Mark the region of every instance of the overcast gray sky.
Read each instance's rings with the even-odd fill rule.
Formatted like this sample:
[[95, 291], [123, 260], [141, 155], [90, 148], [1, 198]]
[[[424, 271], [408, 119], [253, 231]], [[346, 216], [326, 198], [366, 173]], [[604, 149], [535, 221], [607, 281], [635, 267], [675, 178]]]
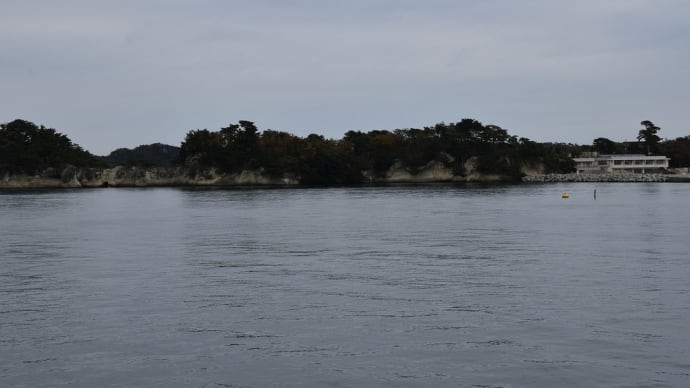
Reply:
[[690, 0], [339, 0], [118, 0], [3, 0], [0, 6], [0, 123], [20, 118], [57, 129], [94, 154], [106, 154], [116, 148], [158, 142], [179, 145], [189, 130], [205, 128], [213, 130], [244, 119], [254, 121], [260, 129], [284, 130], [304, 137], [312, 132], [339, 139], [346, 131], [419, 127], [471, 118], [508, 129], [509, 133], [539, 141], [558, 141], [588, 144], [599, 135], [618, 141], [635, 139], [641, 120], [651, 120], [662, 129], [660, 136], [668, 138], [690, 135]]

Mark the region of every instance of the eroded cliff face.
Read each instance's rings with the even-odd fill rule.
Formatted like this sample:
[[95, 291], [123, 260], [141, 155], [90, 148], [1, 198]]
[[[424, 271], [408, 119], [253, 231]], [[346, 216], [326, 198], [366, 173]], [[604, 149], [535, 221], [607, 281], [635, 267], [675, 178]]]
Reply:
[[[430, 162], [420, 169], [411, 169], [404, 166], [399, 162], [394, 163], [387, 172], [385, 176], [376, 178], [369, 172], [365, 172], [365, 180], [372, 182], [383, 183], [422, 183], [445, 182], [506, 182], [514, 179], [506, 175], [480, 173], [477, 168], [477, 157], [469, 158], [463, 165], [466, 173], [462, 176], [454, 174], [453, 169], [438, 161], [434, 161]], [[527, 169], [523, 169], [528, 173], [533, 173], [534, 167]]]
[[146, 168], [117, 166], [109, 169], [98, 169], [67, 167], [62, 170], [48, 169], [37, 175], [12, 175], [6, 174], [0, 181], [0, 188], [66, 188], [89, 187], [144, 187], [167, 186], [230, 186], [253, 185], [297, 185], [300, 181], [295, 177], [286, 176], [278, 178], [266, 176], [260, 171], [244, 171], [240, 173], [228, 174], [221, 173], [214, 169], [186, 168], [168, 168], [160, 167]]
[[[120, 166], [106, 169], [78, 168], [69, 166], [63, 169], [50, 168], [37, 175], [14, 175], [6, 174], [0, 178], [0, 188], [67, 188], [90, 187], [145, 187], [168, 186], [245, 186], [259, 185], [294, 186], [300, 183], [299, 177], [294, 175], [285, 175], [281, 177], [272, 177], [264, 174], [261, 170], [246, 170], [239, 173], [227, 174], [213, 168], [189, 167], [152, 167], [148, 168]], [[464, 165], [465, 175], [461, 176], [455, 175], [452, 169], [441, 162], [433, 161], [420, 168], [410, 169], [397, 162], [386, 172], [385, 176], [376, 176], [371, 172], [365, 170], [363, 183], [422, 183], [445, 182], [502, 182], [511, 180], [509, 176], [494, 174], [484, 174], [477, 172], [477, 158], [470, 158]], [[522, 169], [528, 175], [539, 173], [540, 167], [532, 167]]]
[[449, 182], [454, 180], [453, 171], [442, 163], [433, 161], [429, 163], [422, 168], [415, 171], [405, 167], [401, 162], [394, 163], [389, 169], [384, 177], [372, 178], [371, 172], [365, 172], [365, 177], [370, 181], [382, 183], [413, 183], [436, 182]]

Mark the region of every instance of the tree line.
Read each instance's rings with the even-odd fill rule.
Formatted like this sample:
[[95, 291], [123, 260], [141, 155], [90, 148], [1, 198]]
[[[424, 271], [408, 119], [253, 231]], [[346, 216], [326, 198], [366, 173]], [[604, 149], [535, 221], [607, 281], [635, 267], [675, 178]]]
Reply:
[[303, 184], [349, 184], [363, 182], [364, 176], [383, 177], [396, 162], [415, 174], [431, 162], [441, 162], [459, 176], [465, 175], [467, 162], [471, 160], [479, 173], [496, 174], [518, 179], [524, 166], [542, 166], [547, 173], [563, 173], [575, 170], [572, 158], [588, 150], [608, 154], [637, 153], [656, 153], [670, 156], [672, 167], [690, 166], [690, 137], [662, 141], [658, 135], [660, 129], [649, 120], [642, 121], [637, 142], [617, 142], [602, 137], [594, 139], [592, 145], [579, 145], [567, 143], [537, 143], [526, 138], [510, 135], [507, 130], [495, 125], [485, 125], [474, 119], [465, 118], [457, 122], [447, 123], [442, 122], [429, 127], [389, 130], [349, 131], [340, 139], [329, 139], [317, 134], [302, 137], [286, 132], [268, 129], [261, 132], [253, 122], [244, 120], [215, 131], [200, 129], [189, 131], [179, 147], [157, 144], [139, 146], [133, 150], [121, 148], [104, 157], [94, 156], [54, 129], [18, 119], [0, 126], [0, 173], [36, 173], [50, 167], [62, 167], [69, 165], [80, 167], [103, 167], [117, 165], [160, 166], [186, 166], [193, 169], [213, 167], [228, 173], [260, 169], [267, 175], [278, 177], [289, 174], [299, 177]]
[[477, 170], [482, 173], [498, 174], [518, 179], [521, 174], [521, 166], [539, 164], [545, 166], [548, 172], [568, 172], [573, 170], [574, 165], [565, 145], [541, 144], [527, 139], [509, 135], [507, 130], [495, 125], [484, 125], [475, 119], [464, 119], [455, 123], [439, 123], [431, 127], [388, 130], [348, 131], [342, 139], [327, 139], [315, 133], [303, 138], [286, 132], [270, 130], [260, 131], [252, 121], [240, 121], [216, 131], [202, 129], [188, 132], [180, 148], [179, 163], [196, 163], [202, 166], [212, 166], [229, 173], [261, 168], [265, 174], [276, 176], [291, 174], [299, 176], [303, 184], [346, 184], [363, 182], [363, 172], [367, 171], [374, 176], [384, 176], [396, 160], [413, 173], [420, 170], [428, 163], [434, 161], [440, 162], [453, 169], [454, 173], [461, 176], [465, 174], [465, 162], [475, 157]]

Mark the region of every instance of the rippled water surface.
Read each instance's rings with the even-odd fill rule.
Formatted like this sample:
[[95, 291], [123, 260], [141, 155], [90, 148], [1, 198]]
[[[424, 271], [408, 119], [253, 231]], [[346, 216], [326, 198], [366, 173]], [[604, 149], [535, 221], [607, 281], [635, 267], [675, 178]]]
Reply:
[[597, 184], [598, 199], [594, 200], [590, 183], [556, 185], [379, 187], [316, 189], [201, 190], [167, 189], [110, 189], [62, 191], [0, 192], [0, 387], [66, 386], [81, 387], [202, 387], [331, 386], [335, 387], [406, 386], [554, 387], [559, 386], [690, 387], [690, 184]]

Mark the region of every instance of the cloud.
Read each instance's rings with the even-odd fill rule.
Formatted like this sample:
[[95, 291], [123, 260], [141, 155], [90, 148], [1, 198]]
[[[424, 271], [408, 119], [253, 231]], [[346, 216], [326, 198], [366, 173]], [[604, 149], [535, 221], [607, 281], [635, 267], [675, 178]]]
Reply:
[[679, 136], [687, 133], [682, 101], [688, 101], [688, 51], [690, 6], [679, 0], [624, 0], [571, 2], [538, 0], [518, 2], [503, 0], [466, 1], [356, 0], [345, 2], [307, 0], [287, 1], [145, 1], [94, 2], [84, 1], [8, 1], [0, 18], [0, 84], [5, 92], [0, 97], [0, 119], [4, 122], [19, 116], [67, 132], [75, 141], [100, 154], [115, 148], [156, 141], [178, 144], [190, 128], [214, 128], [242, 119], [251, 119], [262, 128], [284, 129], [300, 134], [318, 132], [337, 138], [347, 130], [420, 126], [470, 117], [507, 127], [515, 134], [541, 140], [588, 142], [599, 136], [622, 138], [643, 119], [669, 123], [668, 133]]

